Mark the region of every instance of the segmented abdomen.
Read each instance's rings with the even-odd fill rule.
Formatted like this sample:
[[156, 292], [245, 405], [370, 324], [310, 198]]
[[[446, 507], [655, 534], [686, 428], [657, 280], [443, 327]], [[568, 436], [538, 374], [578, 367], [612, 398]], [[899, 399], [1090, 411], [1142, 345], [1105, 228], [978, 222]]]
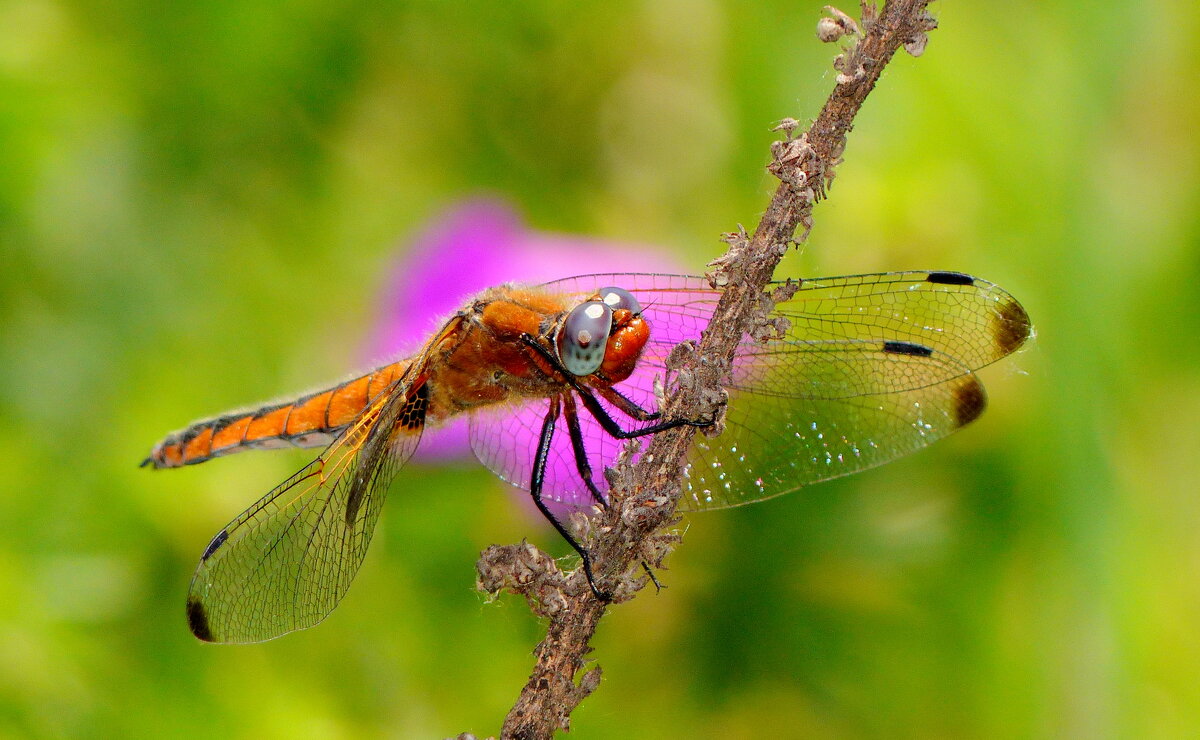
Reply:
[[250, 449], [270, 449], [289, 446], [312, 447], [328, 444], [352, 422], [372, 399], [403, 374], [410, 361], [406, 360], [379, 368], [371, 373], [345, 382], [332, 388], [306, 395], [296, 400], [264, 406], [256, 410], [231, 413], [197, 423], [169, 435], [155, 446], [141, 466], [168, 468], [203, 462], [214, 457]]

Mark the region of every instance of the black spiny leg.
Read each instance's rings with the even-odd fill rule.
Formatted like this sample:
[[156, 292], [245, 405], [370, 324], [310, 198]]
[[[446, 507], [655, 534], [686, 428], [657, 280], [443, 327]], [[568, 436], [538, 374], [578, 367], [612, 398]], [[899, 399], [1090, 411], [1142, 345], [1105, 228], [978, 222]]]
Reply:
[[560, 397], [556, 396], [551, 399], [550, 407], [543, 423], [531, 477], [530, 492], [535, 504], [543, 515], [557, 531], [580, 556], [588, 584], [596, 598], [606, 602], [611, 599], [610, 595], [599, 590], [595, 582], [589, 553], [558, 520], [542, 500], [542, 491], [547, 463], [557, 420], [561, 407]]
[[655, 434], [659, 432], [684, 426], [703, 427], [709, 426], [713, 423], [712, 419], [699, 421], [687, 419], [673, 419], [662, 421], [640, 429], [624, 430], [620, 426], [600, 403], [590, 389], [578, 385], [576, 389], [585, 407], [607, 433], [617, 439], [632, 439]]
[[635, 420], [644, 422], [655, 421], [661, 418], [661, 411], [651, 412], [645, 409], [613, 387], [609, 386], [602, 386], [595, 388], [596, 393], [611, 403], [618, 409]]
[[[576, 460], [577, 469], [581, 478], [599, 505], [603, 508], [607, 508], [607, 503], [593, 482], [591, 466], [587, 458], [577, 414], [577, 410], [574, 399], [568, 392], [562, 396], [564, 415], [567, 421]], [[641, 566], [655, 586], [657, 592], [661, 592], [663, 588], [647, 562], [642, 561]]]
[[587, 455], [578, 416], [577, 407], [573, 397], [569, 392], [562, 395], [563, 405], [563, 413], [566, 420], [574, 454], [577, 470], [582, 480], [596, 502], [602, 509], [607, 507], [607, 502], [604, 496], [596, 486], [593, 480], [593, 473]]
[[[553, 367], [580, 397], [589, 412], [609, 435], [618, 439], [632, 439], [683, 426], [706, 427], [713, 423], [712, 419], [699, 421], [684, 419], [663, 421], [641, 429], [626, 431], [618, 424], [596, 398], [592, 388], [586, 387], [573, 375], [563, 367], [557, 356], [541, 344], [532, 335], [524, 334], [521, 340]], [[590, 587], [597, 598], [608, 600], [608, 595], [598, 590], [594, 582], [589, 555], [559, 523], [540, 499], [547, 459], [556, 421], [560, 411], [560, 397], [555, 397], [543, 425], [530, 488], [536, 505], [553, 526], [581, 556]], [[568, 392], [561, 395], [578, 472], [593, 498], [604, 508], [608, 505], [594, 483], [590, 464], [587, 458], [574, 399]], [[594, 389], [616, 408], [637, 421], [654, 421], [661, 418], [661, 413], [648, 411], [610, 386], [605, 386]], [[642, 566], [658, 591], [661, 586], [648, 564], [643, 561]]]
[[[712, 424], [714, 420], [704, 420], [674, 419], [660, 422], [644, 428], [628, 431], [623, 429], [600, 404], [592, 390], [579, 382], [578, 378], [564, 368], [558, 358], [531, 335], [523, 334], [522, 341], [537, 352], [560, 373], [576, 392], [589, 412], [609, 435], [617, 439], [631, 439], [649, 435], [683, 426], [706, 427]], [[643, 414], [650, 414], [618, 393], [616, 396], [628, 402], [629, 406]], [[636, 418], [634, 413], [625, 411]]]
[[656, 588], [656, 594], [661, 593], [662, 589], [666, 587], [661, 585], [647, 562], [643, 560], [641, 564], [646, 574]]

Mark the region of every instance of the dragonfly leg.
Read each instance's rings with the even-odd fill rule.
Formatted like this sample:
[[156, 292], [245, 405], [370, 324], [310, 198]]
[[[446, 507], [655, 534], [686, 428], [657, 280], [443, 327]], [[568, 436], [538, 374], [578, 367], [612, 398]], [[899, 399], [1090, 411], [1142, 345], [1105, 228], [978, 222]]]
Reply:
[[[607, 508], [607, 504], [593, 483], [591, 467], [587, 459], [580, 428], [574, 399], [569, 393], [563, 395], [564, 415], [567, 420], [575, 454], [578, 472], [596, 500], [602, 508]], [[655, 575], [649, 564], [643, 559], [641, 566], [659, 593], [664, 588]], [[656, 419], [659, 414], [653, 414]]]
[[576, 390], [585, 407], [607, 433], [617, 439], [633, 439], [684, 426], [703, 427], [712, 426], [713, 419], [700, 420], [680, 419], [672, 419], [659, 422], [643, 428], [630, 430], [622, 429], [603, 406], [599, 402], [591, 390], [577, 385]]
[[580, 556], [588, 584], [595, 597], [603, 601], [610, 601], [611, 595], [597, 588], [593, 572], [590, 554], [574, 537], [553, 514], [543, 501], [542, 492], [547, 464], [557, 420], [560, 414], [561, 404], [558, 396], [551, 399], [549, 410], [543, 423], [531, 477], [530, 492], [534, 502], [539, 510], [555, 529]]
[[642, 567], [653, 584], [656, 589], [656, 593], [661, 593], [661, 591], [664, 587], [658, 580], [647, 562], [643, 560], [641, 563]]
[[645, 409], [613, 387], [609, 386], [593, 388], [596, 392], [611, 403], [617, 408], [635, 420], [644, 422], [655, 421], [661, 418], [661, 411], [651, 412]]
[[[644, 428], [625, 431], [600, 404], [592, 390], [580, 383], [578, 379], [563, 367], [557, 357], [548, 349], [538, 342], [536, 338], [529, 334], [523, 334], [522, 341], [537, 352], [556, 370], [564, 377], [566, 381], [579, 395], [585, 407], [608, 434], [618, 439], [631, 439], [654, 434], [659, 432], [684, 426], [705, 427], [710, 426], [714, 423], [713, 419], [700, 420], [674, 419], [660, 422]], [[630, 402], [633, 408], [641, 408]]]
[[566, 393], [561, 396], [563, 404], [563, 414], [566, 420], [578, 473], [595, 501], [602, 509], [607, 507], [607, 501], [595, 484], [593, 478], [593, 472], [587, 457], [578, 416], [577, 406], [573, 397], [570, 393]]
[[[593, 473], [587, 457], [581, 430], [578, 419], [577, 407], [573, 397], [568, 393], [561, 396], [563, 404], [563, 415], [566, 419], [575, 457], [578, 473], [599, 506], [606, 509], [608, 505], [602, 493], [598, 490], [593, 481]], [[648, 563], [642, 560], [641, 565], [655, 587], [657, 592], [661, 592], [662, 586], [651, 569]]]
[[[524, 334], [522, 341], [543, 357], [553, 368], [559, 372], [579, 395], [586, 408], [608, 434], [619, 439], [631, 439], [682, 426], [708, 427], [713, 423], [712, 419], [696, 421], [685, 419], [668, 420], [640, 429], [627, 431], [621, 428], [595, 397], [591, 389], [583, 386], [561, 363], [557, 357], [543, 346], [532, 335]], [[538, 508], [570, 545], [580, 554], [589, 585], [598, 599], [609, 600], [609, 595], [598, 590], [594, 582], [589, 555], [561, 525], [541, 500], [541, 494], [545, 469], [555, 425], [559, 414], [560, 397], [555, 397], [543, 424], [530, 489]], [[593, 481], [591, 466], [587, 459], [574, 398], [568, 393], [561, 396], [563, 409], [572, 443], [577, 469], [581, 478], [595, 499], [603, 507], [608, 506]], [[661, 418], [661, 412], [649, 412], [610, 386], [596, 390], [618, 409], [638, 421], [653, 421]], [[663, 588], [647, 563], [642, 560], [641, 565], [659, 592]]]

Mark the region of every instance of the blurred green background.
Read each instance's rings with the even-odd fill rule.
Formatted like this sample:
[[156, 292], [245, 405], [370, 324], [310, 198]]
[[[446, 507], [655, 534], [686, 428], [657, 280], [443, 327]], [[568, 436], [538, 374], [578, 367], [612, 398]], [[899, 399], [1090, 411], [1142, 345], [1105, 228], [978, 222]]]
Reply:
[[[490, 604], [473, 589], [475, 556], [486, 544], [530, 539], [560, 555], [567, 549], [478, 466], [410, 469], [396, 485], [364, 569], [340, 609], [319, 628], [256, 647], [212, 647], [193, 640], [185, 626], [182, 601], [195, 560], [214, 531], [309, 457], [301, 452], [248, 455], [180, 471], [153, 473], [135, 467], [154, 441], [188, 420], [341, 377], [356, 367], [388, 273], [408, 239], [444, 207], [481, 192], [507, 197], [537, 229], [662, 244], [696, 272], [721, 251], [718, 234], [756, 221], [775, 183], [764, 169], [774, 121], [814, 116], [833, 82], [833, 48], [812, 35], [823, 0], [753, 2], [337, 3], [0, 1], [0, 735], [15, 737], [427, 737], [494, 732], [527, 676], [540, 625], [511, 596]], [[661, 593], [612, 610], [595, 642], [606, 681], [573, 717], [573, 737], [1184, 737], [1200, 730], [1200, 165], [1200, 15], [1191, 3], [935, 3], [941, 25], [921, 60], [899, 54], [858, 119], [829, 201], [819, 206], [810, 245], [780, 273], [806, 276], [929, 267], [967, 271], [999, 282], [1025, 302], [1040, 336], [1027, 351], [983, 373], [993, 406], [977, 424], [926, 452], [877, 470], [742, 510], [692, 516]]]

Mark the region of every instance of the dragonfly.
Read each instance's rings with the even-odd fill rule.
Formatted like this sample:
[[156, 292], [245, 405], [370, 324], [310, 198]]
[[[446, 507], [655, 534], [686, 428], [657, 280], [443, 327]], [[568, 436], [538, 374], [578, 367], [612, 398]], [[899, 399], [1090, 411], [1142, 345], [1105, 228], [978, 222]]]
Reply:
[[[667, 419], [660, 412], [668, 356], [680, 342], [700, 340], [723, 292], [699, 276], [617, 273], [573, 277], [534, 286], [511, 284], [490, 288], [471, 298], [414, 354], [337, 385], [290, 400], [206, 419], [168, 435], [154, 447], [142, 466], [176, 468], [251, 449], [325, 447], [318, 456], [219, 530], [203, 551], [189, 588], [185, 610], [192, 634], [203, 641], [233, 643], [259, 642], [319, 623], [337, 606], [360, 568], [390, 485], [418, 446], [424, 428], [468, 414], [472, 450], [502, 480], [528, 491], [539, 511], [580, 556], [591, 587], [600, 598], [588, 552], [564, 524], [567, 514], [607, 506], [610, 490], [603, 472], [632, 440], [684, 425], [707, 427], [714, 419]], [[790, 296], [774, 305], [777, 332], [769, 338], [742, 337], [728, 376], [724, 427], [718, 436], [696, 435], [682, 474], [681, 512], [719, 509], [764, 500], [811, 484], [866, 470], [919, 450], [976, 420], [986, 407], [986, 396], [976, 371], [1018, 350], [1033, 334], [1030, 318], [1017, 299], [993, 283], [957, 271], [911, 271], [809, 279], [788, 283]]]

